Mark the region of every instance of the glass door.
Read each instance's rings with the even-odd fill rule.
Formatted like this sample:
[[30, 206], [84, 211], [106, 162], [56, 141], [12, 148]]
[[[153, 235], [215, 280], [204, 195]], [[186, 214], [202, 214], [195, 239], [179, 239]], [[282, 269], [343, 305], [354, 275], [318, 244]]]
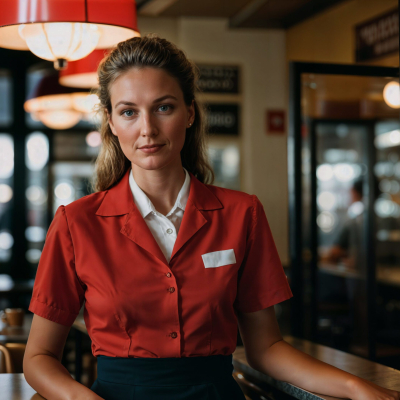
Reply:
[[[291, 68], [291, 128], [289, 142], [289, 169], [291, 280], [296, 300], [292, 314], [292, 335], [307, 338], [332, 347], [397, 367], [400, 359], [400, 325], [395, 317], [400, 310], [399, 280], [400, 266], [398, 255], [400, 224], [399, 179], [396, 173], [400, 155], [398, 68], [298, 63], [292, 63]], [[395, 87], [391, 97], [386, 95], [389, 87]]]

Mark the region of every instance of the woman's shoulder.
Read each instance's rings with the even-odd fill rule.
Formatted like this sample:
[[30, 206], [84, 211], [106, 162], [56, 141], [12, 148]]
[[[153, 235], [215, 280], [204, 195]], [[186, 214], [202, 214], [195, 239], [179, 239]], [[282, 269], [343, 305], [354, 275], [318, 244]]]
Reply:
[[209, 184], [205, 184], [208, 189], [225, 205], [229, 205], [230, 204], [235, 205], [239, 204], [247, 208], [248, 207], [250, 208], [254, 206], [255, 196], [242, 191], [213, 185]]
[[100, 206], [103, 200], [107, 190], [96, 192], [82, 197], [66, 205], [65, 206], [66, 212], [71, 215], [75, 215], [83, 213], [88, 214], [92, 212], [95, 213]]

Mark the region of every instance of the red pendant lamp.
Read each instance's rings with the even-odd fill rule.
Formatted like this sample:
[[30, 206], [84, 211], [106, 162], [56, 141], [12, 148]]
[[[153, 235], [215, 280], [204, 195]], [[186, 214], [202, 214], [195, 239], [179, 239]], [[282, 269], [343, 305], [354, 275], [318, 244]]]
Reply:
[[87, 56], [79, 60], [70, 62], [68, 63], [67, 68], [59, 72], [59, 82], [62, 86], [85, 88], [94, 88], [98, 86], [98, 82], [97, 69], [100, 62], [107, 54], [109, 50], [102, 50], [95, 50]]
[[136, 0], [0, 0], [0, 47], [18, 50], [30, 50], [39, 57], [54, 62], [55, 68], [61, 70], [65, 68], [68, 61], [78, 60], [88, 55], [95, 49], [105, 49], [112, 48], [118, 43], [134, 36], [140, 36], [137, 26]]
[[77, 124], [81, 118], [90, 120], [94, 117], [90, 115], [98, 101], [97, 96], [80, 88], [74, 88], [61, 86], [58, 81], [58, 74], [50, 74], [42, 77], [42, 78], [34, 89], [28, 100], [24, 104], [25, 111], [30, 113], [34, 119], [39, 120], [45, 125], [53, 129], [67, 129]]

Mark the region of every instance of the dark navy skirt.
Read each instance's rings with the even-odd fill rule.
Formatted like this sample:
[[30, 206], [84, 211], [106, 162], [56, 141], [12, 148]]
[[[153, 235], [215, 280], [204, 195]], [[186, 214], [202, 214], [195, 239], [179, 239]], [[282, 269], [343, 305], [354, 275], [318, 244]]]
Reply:
[[232, 375], [233, 370], [232, 355], [218, 355], [198, 357], [168, 358], [131, 358], [111, 357], [101, 355], [97, 357], [97, 378], [90, 389], [105, 400], [246, 400], [243, 393]]

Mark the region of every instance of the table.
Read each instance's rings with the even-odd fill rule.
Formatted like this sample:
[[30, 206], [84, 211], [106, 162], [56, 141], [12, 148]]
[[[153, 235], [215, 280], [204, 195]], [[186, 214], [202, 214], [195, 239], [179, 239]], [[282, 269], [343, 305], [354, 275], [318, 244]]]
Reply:
[[[372, 382], [384, 387], [394, 390], [400, 391], [400, 371], [368, 360], [363, 358], [308, 341], [290, 336], [284, 336], [285, 340], [294, 347], [320, 360]], [[311, 392], [286, 382], [278, 381], [250, 367], [247, 362], [245, 355], [245, 350], [243, 346], [238, 346], [233, 354], [233, 364], [236, 371], [240, 371], [249, 381], [259, 385], [265, 384], [289, 395], [296, 399], [305, 400], [312, 400], [317, 399], [332, 400], [337, 399], [332, 397]], [[0, 374], [0, 391], [2, 398], [9, 400], [41, 400], [44, 399], [33, 390], [26, 381], [23, 374]], [[0, 331], [0, 338], [13, 337], [13, 340], [17, 338], [21, 340], [29, 335], [29, 331], [33, 315], [26, 315], [24, 327], [19, 333], [13, 332], [9, 337], [6, 330]], [[85, 323], [82, 315], [78, 315], [72, 326], [80, 335], [87, 334]], [[81, 351], [79, 356], [78, 351], [76, 362], [80, 363], [77, 372], [81, 371]], [[80, 342], [75, 344], [79, 348]]]
[[[320, 360], [352, 374], [365, 379], [385, 388], [400, 391], [400, 371], [394, 369], [345, 352], [311, 342], [307, 340], [299, 339], [289, 336], [284, 336], [284, 340], [297, 349], [302, 351]], [[297, 399], [304, 400], [312, 400], [317, 399], [332, 400], [336, 398], [311, 392], [286, 382], [278, 381], [250, 367], [247, 362], [245, 355], [245, 351], [243, 346], [238, 346], [233, 355], [233, 364], [236, 371], [240, 371], [251, 382], [258, 384], [265, 384], [284, 392], [289, 395]]]
[[37, 393], [26, 381], [23, 373], [16, 373], [14, 374], [6, 373], [4, 374], [0, 374], [0, 398], [6, 400], [44, 400], [44, 398]]

